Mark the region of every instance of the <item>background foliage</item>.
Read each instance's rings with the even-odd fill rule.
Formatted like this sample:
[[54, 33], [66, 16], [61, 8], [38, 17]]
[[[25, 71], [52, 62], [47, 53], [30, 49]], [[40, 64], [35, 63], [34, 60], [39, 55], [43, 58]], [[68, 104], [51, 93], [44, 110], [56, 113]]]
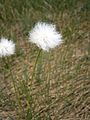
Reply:
[[[90, 53], [89, 24], [90, 16], [89, 18], [90, 4], [90, 0], [0, 0], [0, 37], [4, 37], [12, 39], [16, 42], [16, 47], [17, 47], [15, 56], [11, 56], [11, 57], [4, 60], [0, 58], [0, 119], [3, 120], [31, 120], [29, 119], [36, 120], [69, 120], [73, 119], [74, 120], [78, 119], [83, 120], [87, 119], [88, 120], [90, 119]], [[28, 43], [28, 33], [36, 22], [41, 21], [56, 24], [58, 31], [62, 33], [64, 43], [60, 46], [52, 50], [48, 53], [42, 51], [38, 59], [33, 80], [32, 79], [33, 71], [35, 63], [39, 49], [35, 45]]]

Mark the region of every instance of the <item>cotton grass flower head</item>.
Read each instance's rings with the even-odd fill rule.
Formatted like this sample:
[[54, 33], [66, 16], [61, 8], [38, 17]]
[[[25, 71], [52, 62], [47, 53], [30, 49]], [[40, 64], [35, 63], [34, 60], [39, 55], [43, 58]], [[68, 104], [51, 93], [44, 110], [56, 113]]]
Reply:
[[29, 33], [29, 41], [36, 44], [37, 46], [41, 48], [45, 51], [49, 51], [49, 49], [53, 48], [62, 43], [62, 35], [56, 31], [56, 26], [52, 24], [42, 23], [44, 22], [38, 22], [35, 26]]
[[5, 38], [1, 38], [0, 41], [0, 57], [10, 56], [11, 55], [15, 53], [15, 46], [14, 42]]

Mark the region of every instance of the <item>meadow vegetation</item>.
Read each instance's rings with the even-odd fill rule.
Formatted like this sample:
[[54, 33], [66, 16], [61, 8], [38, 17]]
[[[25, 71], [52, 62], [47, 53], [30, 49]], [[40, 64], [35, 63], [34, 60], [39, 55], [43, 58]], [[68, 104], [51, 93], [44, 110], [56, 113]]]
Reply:
[[[16, 43], [16, 54], [10, 57], [5, 57], [4, 59], [0, 58], [0, 120], [90, 120], [90, 35], [89, 31], [90, 21], [90, 0], [0, 0], [0, 37], [3, 37], [11, 39]], [[63, 38], [63, 44], [54, 49], [53, 49], [48, 52], [41, 51], [38, 58], [39, 48], [35, 45], [28, 42], [28, 34], [31, 29], [38, 21], [41, 21], [55, 24], [57, 26], [57, 30], [62, 34]]]

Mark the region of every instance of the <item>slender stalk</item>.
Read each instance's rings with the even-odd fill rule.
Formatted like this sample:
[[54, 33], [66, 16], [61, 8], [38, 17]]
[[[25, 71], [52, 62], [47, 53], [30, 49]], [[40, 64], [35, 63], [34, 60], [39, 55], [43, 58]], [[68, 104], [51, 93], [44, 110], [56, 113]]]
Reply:
[[27, 92], [27, 94], [28, 98], [27, 96], [28, 102], [28, 109], [27, 116], [27, 120], [32, 119], [32, 111], [31, 113], [32, 109], [32, 103], [31, 105], [32, 98], [31, 93], [32, 89], [31, 91], [32, 82], [34, 77], [37, 64], [38, 60], [40, 56], [40, 54], [42, 50], [40, 49], [37, 55], [36, 60], [35, 62], [33, 71], [31, 79], [29, 86], [30, 84], [30, 86]]
[[21, 108], [21, 103], [19, 93], [18, 93], [16, 85], [14, 80], [15, 80], [13, 76], [12, 71], [9, 64], [10, 64], [9, 59], [7, 58], [3, 58], [3, 60], [6, 66], [9, 70], [11, 77], [13, 85], [15, 92], [16, 99], [18, 102], [17, 101], [18, 107], [18, 112], [20, 112], [22, 107]]
[[[47, 96], [46, 96], [48, 99], [48, 104], [47, 102], [49, 109], [50, 107], [50, 74], [51, 66], [50, 62], [48, 62], [48, 67], [47, 80]], [[49, 110], [47, 111], [48, 117], [47, 115], [48, 118], [46, 119], [50, 119], [50, 114]], [[51, 61], [50, 60], [50, 53], [48, 56], [48, 61]]]
[[32, 76], [31, 81], [31, 83], [35, 74], [35, 71], [38, 60], [40, 56], [40, 54], [42, 50], [40, 49], [37, 56], [34, 67]]

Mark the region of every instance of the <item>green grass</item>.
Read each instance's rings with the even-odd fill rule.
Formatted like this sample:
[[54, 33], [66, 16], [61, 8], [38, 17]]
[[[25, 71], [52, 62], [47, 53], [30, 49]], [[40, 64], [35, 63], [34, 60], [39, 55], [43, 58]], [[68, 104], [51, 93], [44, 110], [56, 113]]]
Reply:
[[[0, 119], [3, 120], [9, 119], [14, 120], [71, 120], [69, 119], [78, 120], [76, 119], [85, 120], [90, 120], [90, 110], [89, 112], [90, 104], [90, 53], [89, 24], [90, 16], [89, 18], [90, 4], [90, 0], [14, 0], [0, 0], [0, 37], [5, 37], [14, 40], [16, 43], [16, 55], [9, 57], [4, 60], [0, 58]], [[35, 45], [28, 43], [28, 33], [37, 21], [41, 21], [56, 24], [58, 30], [63, 36], [63, 41], [64, 41], [62, 45], [52, 50], [48, 54], [42, 51], [38, 59], [37, 58], [39, 50]], [[37, 63], [35, 66], [35, 62]]]

